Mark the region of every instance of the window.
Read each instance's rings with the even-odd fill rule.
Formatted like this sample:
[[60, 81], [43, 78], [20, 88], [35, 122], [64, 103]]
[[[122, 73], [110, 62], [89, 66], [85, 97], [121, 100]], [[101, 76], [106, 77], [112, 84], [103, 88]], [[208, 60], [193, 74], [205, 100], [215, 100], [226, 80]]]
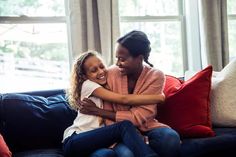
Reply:
[[50, 89], [61, 88], [65, 88], [67, 84], [69, 75], [69, 60], [67, 44], [67, 35], [65, 17], [64, 0], [13, 0], [1, 0], [0, 3], [0, 85], [0, 92], [13, 92], [26, 91]]
[[229, 50], [230, 60], [234, 59], [235, 58], [236, 58], [236, 29], [235, 30], [236, 26], [236, 1], [234, 0], [228, 0], [227, 3], [228, 20], [228, 32], [229, 46]]
[[148, 0], [148, 2], [145, 0], [119, 0], [120, 26], [121, 36], [128, 32], [132, 30], [140, 30], [145, 32], [148, 36], [151, 42], [152, 51], [149, 58], [150, 61], [154, 66], [168, 74], [176, 76], [183, 76], [185, 68], [184, 57], [185, 44], [183, 22], [183, 17], [182, 0]]

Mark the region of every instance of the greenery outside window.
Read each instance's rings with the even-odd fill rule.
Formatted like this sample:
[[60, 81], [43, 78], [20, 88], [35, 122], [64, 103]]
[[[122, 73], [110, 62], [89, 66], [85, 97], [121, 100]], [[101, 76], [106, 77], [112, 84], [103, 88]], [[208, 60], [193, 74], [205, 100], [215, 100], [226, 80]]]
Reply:
[[65, 88], [68, 82], [69, 72], [69, 56], [67, 42], [67, 34], [64, 5], [64, 0], [50, 0], [52, 1], [44, 0], [2, 0], [0, 3], [0, 80], [1, 84], [0, 88], [0, 92], [13, 92], [37, 90], [41, 90], [61, 88]]
[[186, 68], [186, 54], [185, 34], [183, 8], [183, 0], [148, 0], [148, 2], [145, 0], [119, 0], [120, 26], [120, 31], [122, 35], [132, 30], [140, 30], [145, 32], [148, 36], [151, 42], [152, 51], [149, 58], [150, 62], [157, 68], [162, 70], [164, 73], [176, 76], [183, 76], [184, 72]]

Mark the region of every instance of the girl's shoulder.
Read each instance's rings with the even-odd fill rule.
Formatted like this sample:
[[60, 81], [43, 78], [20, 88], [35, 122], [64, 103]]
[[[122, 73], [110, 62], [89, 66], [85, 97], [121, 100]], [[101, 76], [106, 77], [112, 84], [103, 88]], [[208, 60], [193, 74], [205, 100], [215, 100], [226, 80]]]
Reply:
[[88, 79], [84, 81], [82, 85], [82, 90], [83, 88], [87, 88], [94, 87], [92, 88], [97, 87], [101, 87], [101, 85]]
[[89, 80], [87, 80], [82, 84], [81, 93], [81, 99], [87, 98], [91, 96], [94, 91], [95, 90], [100, 87], [102, 86], [100, 85], [99, 84]]

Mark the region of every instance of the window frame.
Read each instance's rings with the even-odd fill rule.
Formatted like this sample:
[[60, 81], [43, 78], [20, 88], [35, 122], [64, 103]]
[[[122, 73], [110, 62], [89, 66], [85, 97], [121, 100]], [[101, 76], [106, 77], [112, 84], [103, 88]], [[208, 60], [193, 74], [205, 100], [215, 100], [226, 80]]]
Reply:
[[186, 36], [187, 38], [186, 31], [186, 20], [184, 7], [185, 1], [183, 0], [178, 0], [178, 15], [166, 16], [165, 15], [159, 16], [148, 16], [150, 15], [142, 16], [120, 16], [120, 23], [125, 22], [159, 22], [168, 21], [173, 22], [171, 21], [176, 21], [180, 22], [181, 32], [180, 31], [181, 37], [182, 54], [183, 70], [183, 74], [184, 76], [184, 72], [188, 69], [188, 58], [187, 49]]
[[[67, 25], [66, 14], [63, 16], [50, 16], [52, 15], [46, 16], [33, 16], [23, 15], [17, 16], [19, 15], [11, 16], [1, 16], [0, 14], [0, 25], [5, 24], [63, 24]], [[69, 44], [67, 40], [68, 51], [69, 55], [68, 53], [69, 60], [68, 67], [69, 68], [68, 71], [72, 70], [71, 69], [70, 61], [70, 57]], [[26, 89], [14, 89], [16, 90], [11, 90], [7, 92], [20, 92], [25, 90]], [[43, 89], [44, 90], [50, 90], [51, 88], [47, 88], [49, 89]], [[30, 90], [29, 91], [31, 90], [27, 89], [26, 90], [26, 91]], [[66, 31], [68, 31], [67, 29], [66, 27]], [[38, 90], [42, 90], [42, 89], [38, 89]], [[52, 88], [52, 89], [56, 89], [54, 88]], [[67, 35], [68, 37], [68, 32]], [[60, 88], [62, 87], [57, 87]]]
[[188, 40], [186, 41], [187, 45], [187, 50], [186, 54], [188, 54], [187, 58], [188, 66], [186, 70], [193, 71], [198, 71], [202, 69], [201, 49], [200, 36], [200, 32], [199, 13], [199, 4], [198, 0], [194, 0], [188, 1], [190, 0], [186, 0], [185, 3], [184, 8], [185, 6], [186, 25], [186, 37]]
[[[229, 26], [229, 21], [232, 21], [230, 20], [235, 21], [236, 21], [236, 13], [232, 14], [228, 14], [228, 10], [227, 12], [228, 24], [228, 28]], [[230, 49], [229, 50], [229, 60], [230, 58]], [[236, 58], [236, 56], [232, 57], [235, 58]], [[228, 41], [229, 39], [229, 38], [228, 36]], [[229, 31], [227, 32], [229, 33]], [[227, 35], [229, 36], [229, 34]], [[228, 46], [230, 47], [230, 45]]]
[[66, 23], [66, 16], [56, 16], [54, 17], [50, 16], [46, 17], [42, 17], [36, 16], [38, 17], [24, 16], [0, 16], [0, 24], [20, 24], [33, 23], [31, 24], [38, 23]]

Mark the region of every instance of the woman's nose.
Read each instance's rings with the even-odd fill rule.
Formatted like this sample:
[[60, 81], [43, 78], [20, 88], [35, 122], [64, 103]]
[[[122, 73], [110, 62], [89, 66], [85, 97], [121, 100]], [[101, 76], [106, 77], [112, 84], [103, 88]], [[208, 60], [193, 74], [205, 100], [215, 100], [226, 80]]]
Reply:
[[116, 65], [119, 66], [121, 65], [119, 60], [117, 60]]

